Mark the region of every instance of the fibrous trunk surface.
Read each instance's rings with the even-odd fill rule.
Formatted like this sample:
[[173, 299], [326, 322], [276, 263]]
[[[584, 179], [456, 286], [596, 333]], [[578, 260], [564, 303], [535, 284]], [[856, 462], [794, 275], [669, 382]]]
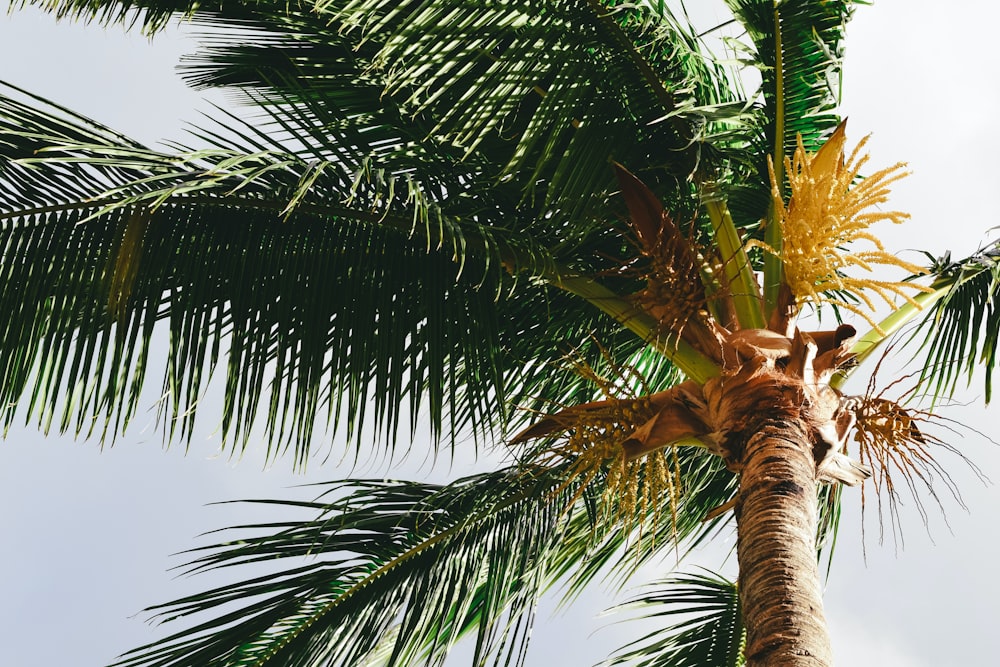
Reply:
[[747, 392], [735, 390], [747, 400], [733, 401], [747, 410], [733, 416], [738, 429], [729, 433], [734, 447], [741, 447], [742, 471], [737, 505], [739, 584], [744, 621], [747, 629], [746, 664], [750, 667], [816, 667], [832, 665], [832, 652], [824, 618], [816, 552], [817, 516], [817, 475], [813, 448], [802, 413], [803, 405], [796, 387], [788, 386], [773, 376], [752, 383]]

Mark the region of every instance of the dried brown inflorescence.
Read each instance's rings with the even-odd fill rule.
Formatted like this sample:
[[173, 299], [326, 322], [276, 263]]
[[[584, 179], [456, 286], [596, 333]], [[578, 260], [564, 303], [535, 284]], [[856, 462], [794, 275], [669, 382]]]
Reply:
[[711, 359], [719, 360], [720, 341], [724, 335], [724, 330], [709, 313], [703, 276], [706, 270], [695, 243], [683, 234], [678, 226], [651, 191], [633, 175], [619, 165], [615, 165], [621, 192], [629, 209], [631, 227], [636, 237], [643, 260], [637, 270], [638, 276], [646, 285], [631, 297], [641, 309], [651, 315], [659, 324], [660, 334], [684, 339], [700, 352]]
[[[848, 399], [857, 420], [853, 433], [859, 452], [859, 459], [873, 470], [872, 483], [878, 510], [880, 527], [884, 532], [884, 515], [888, 513], [895, 538], [899, 538], [900, 523], [899, 508], [901, 487], [907, 490], [925, 523], [928, 517], [923, 504], [923, 497], [929, 497], [943, 510], [942, 489], [963, 507], [958, 487], [935, 456], [942, 452], [954, 454], [970, 466], [973, 472], [982, 478], [982, 473], [956, 448], [933, 433], [945, 429], [954, 432], [956, 425], [949, 426], [946, 420], [930, 411], [904, 405], [919, 395], [919, 384], [901, 391], [896, 399], [887, 398], [887, 393], [912, 377], [906, 375], [876, 392], [876, 381], [884, 356], [872, 374], [866, 395]], [[867, 506], [868, 496], [862, 488], [862, 507]]]

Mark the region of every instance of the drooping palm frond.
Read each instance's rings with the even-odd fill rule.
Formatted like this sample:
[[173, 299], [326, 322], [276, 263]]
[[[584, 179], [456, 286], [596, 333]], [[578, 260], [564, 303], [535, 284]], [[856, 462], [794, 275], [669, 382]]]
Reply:
[[[991, 397], [991, 381], [1000, 329], [1000, 318], [993, 304], [1000, 290], [1000, 244], [995, 242], [966, 258], [955, 261], [949, 252], [940, 258], [927, 254], [930, 263], [925, 274], [909, 276], [911, 281], [930, 274], [929, 290], [916, 295], [913, 303], [905, 303], [879, 322], [879, 326], [857, 340], [852, 350], [858, 361], [863, 361], [875, 355], [890, 338], [914, 325], [905, 343], [919, 342], [915, 356], [924, 356], [920, 377], [921, 390], [936, 400], [952, 396], [962, 375], [970, 381], [981, 365], [985, 374], [985, 398], [988, 403]], [[846, 375], [832, 383], [837, 388], [843, 387]]]
[[292, 565], [151, 609], [162, 620], [172, 621], [192, 615], [203, 617], [190, 628], [123, 656], [120, 667], [184, 665], [281, 665], [356, 664], [375, 650], [391, 665], [439, 664], [455, 641], [472, 631], [477, 634], [475, 663], [522, 664], [536, 596], [555, 582], [570, 577], [569, 595], [612, 566], [624, 578], [668, 544], [682, 545], [709, 530], [701, 521], [708, 505], [731, 494], [731, 477], [712, 458], [693, 452], [683, 460], [683, 478], [690, 491], [680, 501], [664, 496], [660, 510], [674, 519], [649, 525], [648, 532], [631, 541], [629, 529], [606, 524], [607, 512], [601, 508], [600, 478], [584, 489], [566, 484], [564, 470], [526, 465], [462, 479], [445, 486], [406, 482], [354, 481], [334, 484], [315, 502], [257, 501], [315, 513], [315, 518], [232, 528], [234, 540], [198, 550], [190, 569], [195, 572], [234, 567], [244, 570], [288, 558]]
[[[442, 415], [443, 394], [460, 383], [444, 381], [445, 361], [466, 347], [482, 360], [496, 352], [467, 322], [492, 322], [498, 281], [470, 271], [463, 281], [452, 255], [379, 220], [364, 207], [329, 205], [290, 216], [281, 214], [281, 201], [290, 202], [289, 182], [310, 174], [307, 162], [270, 153], [255, 156], [262, 179], [236, 180], [210, 158], [182, 160], [145, 150], [77, 117], [40, 111], [6, 97], [3, 108], [6, 135], [0, 181], [10, 194], [3, 203], [5, 256], [3, 266], [5, 401], [13, 405], [27, 391], [46, 421], [61, 407], [61, 428], [91, 431], [99, 414], [121, 426], [133, 412], [142, 385], [154, 322], [166, 318], [171, 325], [165, 390], [170, 431], [190, 432], [190, 408], [201, 398], [204, 378], [227, 353], [227, 408], [222, 424], [243, 439], [263, 399], [266, 364], [277, 364], [265, 406], [269, 430], [305, 443], [316, 413], [337, 414], [343, 398], [353, 420], [376, 387], [380, 412], [392, 416], [407, 394], [415, 415], [426, 385], [431, 388], [432, 415]], [[156, 182], [181, 191], [195, 180], [199, 192], [168, 202], [158, 202]], [[469, 359], [466, 367], [482, 390], [499, 373]], [[110, 204], [96, 197], [116, 187], [124, 199], [98, 218], [93, 215]], [[51, 148], [39, 163], [35, 150], [42, 139], [50, 146], [61, 139], [61, 154]], [[465, 347], [454, 336], [463, 331], [470, 336]], [[74, 398], [60, 406], [60, 393]]]
[[521, 661], [534, 601], [546, 579], [548, 555], [561, 533], [568, 494], [556, 492], [552, 477], [542, 479], [509, 470], [463, 479], [445, 487], [416, 483], [355, 481], [331, 487], [332, 501], [279, 503], [317, 513], [315, 519], [244, 527], [235, 541], [207, 548], [191, 565], [197, 571], [263, 563], [286, 557], [295, 563], [287, 569], [201, 593], [152, 610], [168, 621], [193, 614], [217, 612], [217, 617], [124, 656], [119, 665], [273, 665], [356, 664], [391, 633], [395, 639], [388, 664], [440, 664], [449, 647], [470, 628], [478, 628], [476, 664], [489, 659]]
[[982, 367], [985, 375], [985, 402], [990, 402], [993, 372], [997, 362], [997, 349], [1000, 338], [1000, 314], [996, 302], [1000, 295], [1000, 242], [995, 242], [968, 258], [955, 260], [948, 254], [933, 261], [930, 271], [936, 277], [931, 287], [946, 290], [943, 295], [924, 316], [914, 336], [923, 335], [922, 349], [926, 352], [921, 379], [923, 386], [935, 397], [947, 397], [953, 395], [960, 377], [965, 375], [970, 382], [976, 371]]
[[[523, 266], [546, 254], [515, 234], [517, 208], [498, 221], [502, 206], [488, 207], [489, 191], [430, 203], [402, 192], [397, 201], [404, 214], [379, 212], [379, 192], [354, 187], [336, 163], [304, 160], [272, 139], [252, 135], [249, 128], [234, 139], [216, 138], [217, 148], [179, 156], [145, 149], [98, 125], [55, 107], [38, 109], [12, 96], [2, 101], [6, 135], [0, 183], [9, 194], [3, 204], [4, 234], [10, 257], [3, 263], [6, 361], [5, 399], [12, 405], [28, 392], [42, 421], [82, 432], [120, 431], [134, 412], [145, 377], [155, 321], [165, 319], [171, 324], [163, 407], [170, 432], [190, 436], [195, 404], [203, 397], [208, 377], [219, 365], [226, 369], [224, 432], [243, 442], [261, 410], [267, 431], [295, 444], [301, 462], [318, 414], [336, 424], [343, 413], [349, 429], [360, 432], [371, 393], [376, 426], [393, 433], [401, 405], [415, 417], [427, 400], [431, 424], [452, 436], [464, 426], [487, 429], [505, 414], [507, 393], [526, 402], [570, 400], [565, 387], [582, 387], [558, 359], [595, 336], [624, 356], [640, 353], [643, 343], [586, 302], [538, 282], [505, 278], [498, 265], [514, 254]], [[68, 283], [75, 287], [59, 301], [50, 298]], [[277, 377], [266, 382], [265, 367], [276, 363]], [[463, 252], [473, 252], [466, 262], [455, 260]], [[345, 188], [353, 200], [338, 197]]]
[[[612, 268], [632, 250], [615, 228], [608, 157], [630, 155], [638, 166], [669, 166], [657, 179], [676, 199], [691, 195], [684, 177], [715, 154], [698, 108], [733, 101], [721, 73], [702, 59], [689, 29], [650, 8], [603, 9], [595, 3], [555, 3], [542, 13], [531, 4], [468, 9], [475, 30], [457, 20], [450, 39], [440, 38], [435, 13], [448, 3], [371, 3], [328, 4], [315, 12], [264, 3], [201, 6], [193, 18], [214, 33], [190, 72], [198, 84], [238, 88], [263, 114], [253, 126], [223, 115], [227, 128], [195, 131], [206, 147], [177, 154], [151, 151], [61, 109], [8, 101], [3, 180], [7, 238], [24, 260], [10, 264], [9, 306], [20, 324], [7, 341], [15, 363], [5, 398], [36, 395], [30, 408], [64, 429], [116, 432], [129, 420], [144, 380], [153, 320], [168, 316], [172, 332], [163, 405], [170, 432], [190, 436], [195, 402], [228, 347], [224, 434], [244, 440], [260, 411], [270, 439], [294, 442], [301, 462], [318, 411], [360, 433], [367, 396], [376, 396], [375, 423], [391, 434], [401, 405], [415, 415], [426, 404], [434, 427], [449, 435], [469, 425], [484, 431], [506, 414], [505, 393], [553, 402], [567, 397], [548, 390], [574, 382], [520, 372], [525, 363], [548, 365], [607, 326], [604, 316], [529, 279], [509, 280], [503, 270], [539, 275], [569, 290], [566, 269], [552, 269], [553, 254], [571, 260], [572, 270], [593, 274]], [[44, 5], [57, 13], [158, 27], [170, 12], [192, 10], [182, 3], [54, 3]], [[558, 307], [564, 335], [539, 358], [516, 320], [506, 318], [505, 306], [542, 313]], [[26, 269], [47, 246], [59, 233], [62, 261], [44, 273]], [[640, 343], [616, 332], [601, 339], [621, 356], [637, 353]], [[45, 299], [72, 278], [75, 296], [51, 308]], [[42, 345], [54, 345], [53, 361], [30, 381]], [[605, 288], [590, 303], [607, 306], [617, 295]], [[278, 377], [268, 386], [260, 368], [277, 363]], [[259, 286], [255, 294], [235, 294], [242, 282]], [[491, 334], [514, 323], [501, 344]], [[601, 118], [624, 124], [610, 135]], [[18, 292], [38, 297], [29, 304], [16, 302]], [[59, 394], [80, 398], [57, 405]], [[94, 350], [114, 347], [106, 359]], [[186, 242], [199, 248], [185, 257]]]
[[[229, 135], [206, 129], [196, 133], [212, 147], [178, 156], [148, 151], [118, 138], [82, 141], [74, 134], [38, 132], [9, 151], [8, 181], [16, 198], [8, 219], [68, 205], [67, 226], [102, 211], [121, 237], [91, 244], [120, 248], [104, 258], [109, 310], [121, 321], [152, 257], [138, 240], [168, 212], [183, 218], [192, 204], [200, 207], [197, 219], [216, 209], [250, 208], [260, 218], [315, 221], [384, 234], [407, 255], [425, 244], [439, 257], [435, 275], [448, 275], [447, 254], [462, 268], [460, 298], [445, 301], [451, 319], [467, 317], [472, 299], [481, 315], [490, 310], [481, 294], [500, 292], [542, 309], [551, 301], [549, 291], [523, 280], [513, 285], [535, 297], [514, 296], [499, 267], [553, 277], [551, 254], [564, 257], [576, 272], [603, 273], [634, 251], [609, 221], [618, 207], [609, 203], [608, 157], [618, 157], [647, 172], [666, 201], [692, 206], [685, 176], [723, 164], [729, 152], [752, 145], [746, 134], [713, 145], [711, 133], [738, 121], [719, 108], [736, 100], [721, 69], [706, 64], [692, 31], [658, 4], [642, 7], [553, 2], [545, 11], [515, 4], [491, 7], [487, 27], [479, 7], [462, 23], [464, 9], [437, 2], [398, 4], [372, 1], [318, 5], [315, 12], [268, 4], [201, 6], [193, 19], [217, 30], [203, 56], [190, 65], [197, 84], [241, 89], [265, 116], [262, 128], [230, 123]], [[270, 317], [246, 316], [268, 343], [242, 343], [289, 369], [266, 399], [253, 365], [228, 365], [250, 380], [250, 394], [238, 404], [231, 393], [223, 426], [252, 423], [259, 401], [268, 401], [269, 432], [279, 433], [276, 416], [287, 404], [295, 407], [288, 423], [302, 427], [289, 438], [302, 444], [311, 431], [310, 405], [324, 404], [336, 416], [341, 405], [333, 394], [348, 393], [347, 414], [357, 414], [369, 391], [388, 396], [383, 406], [401, 406], [407, 394], [416, 413], [423, 387], [429, 387], [432, 423], [445, 431], [470, 423], [488, 429], [491, 415], [504, 416], [501, 386], [520, 387], [522, 397], [554, 385], [546, 379], [539, 386], [489, 352], [456, 364], [464, 373], [439, 371], [441, 360], [458, 361], [470, 350], [451, 341], [434, 352], [424, 310], [416, 309], [408, 326], [392, 327], [391, 347], [426, 361], [427, 375], [406, 374], [407, 364], [376, 363], [375, 371], [331, 372], [328, 394], [296, 390], [299, 380], [326, 369], [315, 346], [300, 360], [301, 337], [284, 340]], [[72, 1], [45, 4], [52, 11], [108, 21], [141, 22], [155, 30], [170, 12], [193, 9], [177, 3], [83, 3]], [[166, 394], [187, 396], [166, 411], [180, 433], [190, 432], [189, 414], [208, 370], [197, 364], [195, 356], [172, 355]], [[221, 332], [243, 334], [216, 300], [198, 326], [182, 325], [189, 351], [209, 348], [214, 366]], [[384, 302], [379, 314], [352, 323], [341, 308], [341, 342], [363, 327], [383, 333], [396, 302]], [[365, 289], [381, 278], [380, 291], [403, 289], [384, 268], [397, 265], [388, 246], [380, 246], [385, 264], [363, 264], [384, 275], [361, 272]], [[483, 403], [452, 402], [455, 420], [443, 427], [443, 398], [461, 396], [467, 389]], [[589, 134], [588, 114], [625, 123], [621, 131]], [[23, 168], [31, 168], [31, 180], [47, 184], [41, 200], [22, 193]], [[595, 316], [589, 316], [564, 344], [578, 346]], [[146, 352], [140, 351], [136, 370], [123, 371], [140, 388]], [[494, 379], [489, 390], [469, 389], [472, 376]], [[819, 39], [835, 44], [839, 34], [832, 25]], [[149, 328], [131, 320], [132, 342]], [[94, 423], [87, 408], [75, 414], [78, 422]], [[604, 290], [592, 303], [607, 303], [615, 291]], [[83, 387], [82, 395], [101, 396], [101, 387]], [[39, 386], [59, 387], [63, 373]], [[580, 304], [565, 319], [579, 322]], [[429, 333], [410, 346], [414, 330]], [[100, 200], [73, 207], [72, 198]], [[33, 156], [45, 136], [50, 148]], [[86, 353], [70, 369], [91, 363]], [[133, 404], [116, 417], [125, 424]], [[802, 69], [815, 78], [816, 62]], [[513, 352], [507, 360], [532, 359]], [[60, 418], [65, 429], [73, 409]], [[337, 380], [349, 391], [332, 391]], [[90, 343], [76, 336], [81, 351]]]
[[642, 618], [667, 620], [681, 615], [681, 619], [652, 632], [622, 649], [620, 653], [602, 664], [609, 666], [624, 665], [639, 667], [738, 667], [745, 662], [743, 653], [745, 637], [736, 585], [721, 576], [706, 574], [678, 574], [650, 586], [649, 590], [616, 610], [653, 607], [657, 610], [645, 614]]

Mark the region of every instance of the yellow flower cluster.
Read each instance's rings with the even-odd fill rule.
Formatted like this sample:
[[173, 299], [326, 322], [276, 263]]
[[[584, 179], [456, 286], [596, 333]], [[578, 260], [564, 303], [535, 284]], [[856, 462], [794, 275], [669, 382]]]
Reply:
[[604, 473], [604, 497], [609, 514], [606, 518], [613, 524], [620, 522], [627, 531], [641, 525], [652, 515], [653, 523], [658, 523], [664, 497], [668, 498], [668, 504], [672, 509], [677, 497], [678, 481], [663, 450], [657, 450], [635, 460], [628, 460], [621, 444], [636, 427], [651, 417], [648, 401], [640, 398], [631, 400], [610, 399], [601, 409], [578, 413], [568, 428], [567, 438], [544, 454], [543, 458], [552, 463], [560, 461], [573, 461], [561, 490], [571, 486], [579, 486], [578, 494]]
[[[906, 213], [878, 210], [888, 199], [891, 184], [906, 176], [902, 162], [863, 178], [859, 175], [869, 156], [862, 153], [867, 137], [860, 142], [845, 162], [844, 155], [845, 135], [843, 123], [815, 154], [806, 153], [800, 136], [792, 160], [784, 160], [792, 197], [786, 206], [771, 162], [769, 166], [775, 211], [782, 230], [782, 246], [780, 251], [758, 244], [782, 260], [787, 283], [798, 303], [810, 301], [816, 304], [835, 301], [825, 293], [833, 291], [846, 292], [860, 300], [868, 309], [837, 299], [837, 305], [857, 313], [875, 325], [870, 313], [876, 306], [864, 291], [871, 290], [893, 307], [893, 295], [898, 295], [913, 303], [905, 289], [925, 289], [911, 283], [886, 281], [848, 275], [849, 269], [859, 269], [871, 273], [873, 265], [887, 265], [901, 268], [911, 273], [921, 273], [922, 269], [887, 252], [877, 237], [867, 231], [872, 224], [885, 220], [898, 224], [910, 217]], [[874, 249], [849, 252], [844, 246], [860, 239], [869, 242]]]
[[679, 465], [675, 451], [669, 452], [659, 449], [634, 459], [627, 458], [623, 444], [636, 429], [655, 415], [648, 397], [637, 392], [648, 393], [650, 389], [638, 368], [613, 362], [608, 352], [602, 347], [602, 352], [609, 365], [611, 377], [602, 376], [582, 358], [572, 360], [576, 372], [594, 384], [605, 395], [605, 400], [567, 408], [559, 413], [559, 430], [566, 431], [564, 437], [536, 455], [536, 462], [544, 466], [568, 464], [565, 480], [557, 493], [575, 487], [576, 491], [567, 508], [575, 503], [591, 484], [603, 485], [603, 497], [606, 514], [602, 519], [608, 527], [619, 524], [627, 531], [641, 528], [648, 522], [659, 526], [664, 508], [673, 516], [680, 494]]

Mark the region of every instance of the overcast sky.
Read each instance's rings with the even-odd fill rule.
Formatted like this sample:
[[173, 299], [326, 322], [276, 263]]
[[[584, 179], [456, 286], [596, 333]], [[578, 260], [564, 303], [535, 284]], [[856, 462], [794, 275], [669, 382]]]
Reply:
[[[214, 501], [248, 497], [288, 497], [290, 485], [337, 478], [347, 472], [314, 464], [305, 476], [289, 474], [290, 461], [280, 461], [266, 472], [257, 454], [238, 462], [218, 453], [210, 415], [201, 421], [205, 429], [186, 456], [180, 447], [164, 451], [149, 412], [110, 449], [25, 428], [13, 430], [0, 447], [0, 664], [22, 667], [65, 665], [95, 667], [110, 662], [117, 654], [159, 636], [136, 614], [145, 606], [205, 587], [204, 580], [177, 580], [167, 569], [183, 562], [170, 554], [195, 545], [198, 532], [263, 517], [234, 506], [204, 507]], [[891, 249], [953, 250], [957, 256], [972, 252], [1000, 222], [995, 214], [1000, 140], [994, 130], [1000, 90], [994, 66], [999, 7], [994, 2], [938, 1], [883, 2], [859, 10], [849, 29], [843, 94], [852, 142], [870, 132], [873, 167], [906, 160], [914, 174], [897, 186], [892, 208], [910, 211], [914, 219], [904, 228], [875, 230]], [[931, 509], [930, 537], [909, 505], [904, 511], [905, 548], [878, 543], [878, 524], [870, 514], [865, 522], [865, 563], [857, 491], [848, 490], [838, 549], [825, 599], [838, 664], [918, 667], [995, 665], [999, 586], [995, 570], [1000, 544], [998, 487], [982, 485], [958, 460], [945, 459], [963, 490], [969, 512], [946, 500], [949, 526]], [[150, 41], [119, 30], [58, 23], [30, 11], [0, 17], [0, 78], [62, 103], [145, 142], [179, 137], [182, 120], [197, 120], [196, 108], [210, 108], [182, 86], [172, 67], [193, 46], [177, 29]], [[553, 616], [550, 603], [540, 614], [528, 665], [591, 665], [631, 633], [596, 616], [611, 600], [596, 594]], [[942, 414], [1000, 439], [977, 384]], [[1000, 450], [967, 432], [951, 440], [995, 480], [1000, 480]], [[719, 569], [720, 554], [731, 546], [731, 537], [697, 561]], [[467, 470], [438, 468], [432, 474], [439, 480], [456, 477]]]

